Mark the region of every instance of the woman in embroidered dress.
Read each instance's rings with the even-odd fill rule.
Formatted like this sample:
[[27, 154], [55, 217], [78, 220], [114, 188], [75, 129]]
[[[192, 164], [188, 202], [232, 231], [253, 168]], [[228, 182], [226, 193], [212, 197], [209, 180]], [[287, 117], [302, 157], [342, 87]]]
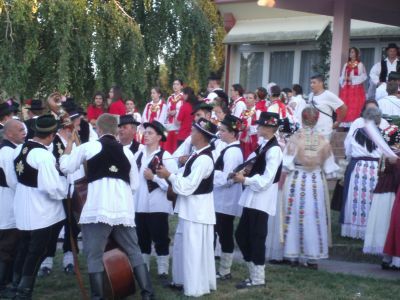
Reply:
[[[372, 139], [382, 150], [389, 158], [380, 160], [379, 173], [379, 177], [377, 185], [374, 191], [371, 207], [369, 214], [366, 231], [363, 252], [382, 255], [390, 223], [390, 216], [392, 212], [392, 208], [396, 197], [396, 192], [400, 183], [400, 162], [397, 156], [388, 145], [394, 147], [400, 143], [398, 126], [392, 125], [381, 132], [374, 130], [370, 130], [369, 135]], [[385, 269], [389, 268], [392, 261], [392, 257], [387, 255], [383, 256], [382, 268]], [[383, 139], [381, 135], [383, 132]]]
[[227, 105], [225, 100], [221, 98], [217, 97], [216, 99], [215, 97], [213, 104], [213, 108], [211, 120], [215, 125], [219, 126], [224, 119], [226, 115], [230, 115], [231, 113], [228, 106]]
[[318, 268], [317, 260], [328, 258], [328, 245], [331, 241], [330, 234], [330, 219], [328, 187], [325, 178], [335, 177], [339, 168], [335, 163], [330, 144], [323, 136], [314, 131], [314, 127], [318, 120], [319, 111], [312, 107], [306, 107], [302, 113], [302, 128], [290, 138], [284, 151], [283, 166], [287, 173], [286, 184], [283, 192], [284, 214], [283, 236], [284, 240], [284, 257], [311, 268]]
[[147, 103], [144, 109], [142, 116], [142, 123], [146, 123], [147, 122], [151, 123], [154, 119], [162, 124], [166, 123], [165, 122], [167, 113], [167, 107], [164, 101], [162, 100], [161, 95], [161, 90], [157, 87], [153, 87], [151, 90], [151, 102]]
[[258, 147], [257, 126], [258, 126], [256, 122], [261, 112], [256, 110], [255, 103], [255, 93], [248, 93], [246, 96], [246, 108], [241, 114], [240, 118], [243, 123], [243, 129], [240, 134], [240, 143], [243, 153], [245, 161], [249, 155]]
[[179, 122], [177, 118], [179, 114], [179, 111], [184, 102], [184, 98], [182, 93], [183, 85], [183, 81], [179, 79], [175, 79], [173, 83], [173, 93], [167, 100], [167, 108], [168, 106], [167, 114], [167, 118], [165, 123], [165, 127], [166, 127], [168, 131], [168, 135], [167, 140], [163, 145], [164, 149], [171, 153], [175, 151], [178, 145], [177, 134], [179, 127]]
[[363, 64], [360, 60], [359, 50], [352, 46], [349, 50], [349, 55], [347, 63], [343, 67], [340, 79], [341, 90], [340, 91], [339, 98], [343, 100], [347, 106], [348, 110], [345, 118], [342, 122], [342, 126], [349, 127], [350, 123], [354, 121], [359, 115], [364, 104], [365, 100], [365, 92], [364, 88], [363, 83], [368, 77], [365, 68]]
[[264, 87], [260, 87], [256, 89], [257, 102], [256, 103], [256, 109], [262, 112], [265, 111], [267, 111], [267, 107], [268, 107], [270, 103], [269, 100], [266, 100], [267, 96], [268, 96], [267, 91]]
[[353, 131], [349, 131], [344, 142], [346, 156], [349, 163], [346, 169], [344, 181], [343, 201], [340, 220], [341, 224], [341, 235], [345, 237], [364, 239], [367, 222], [374, 190], [376, 186], [378, 178], [379, 159], [382, 155], [382, 151], [370, 137], [366, 130], [366, 125], [374, 123], [376, 131], [381, 121], [381, 113], [378, 108], [372, 107], [368, 107], [363, 113], [364, 124], [357, 128]]

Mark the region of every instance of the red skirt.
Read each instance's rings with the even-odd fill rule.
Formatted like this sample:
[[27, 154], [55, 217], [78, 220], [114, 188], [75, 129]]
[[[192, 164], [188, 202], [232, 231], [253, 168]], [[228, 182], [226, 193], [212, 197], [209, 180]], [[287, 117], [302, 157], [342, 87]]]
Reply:
[[177, 131], [175, 130], [171, 131], [168, 131], [168, 133], [166, 142], [163, 143], [163, 149], [167, 151], [171, 154], [173, 154], [177, 148], [177, 142], [178, 144], [177, 135]]
[[355, 85], [346, 85], [340, 90], [339, 98], [342, 99], [348, 108], [347, 114], [342, 122], [352, 122], [359, 117], [363, 106], [365, 102], [365, 92], [363, 84]]
[[398, 189], [395, 202], [394, 203], [392, 209], [390, 225], [388, 232], [383, 252], [388, 255], [393, 256], [400, 256], [400, 189]]
[[247, 141], [240, 141], [240, 145], [243, 153], [244, 159], [245, 161], [251, 153], [255, 151], [258, 146], [257, 140], [258, 141], [257, 135], [251, 135], [248, 139]]

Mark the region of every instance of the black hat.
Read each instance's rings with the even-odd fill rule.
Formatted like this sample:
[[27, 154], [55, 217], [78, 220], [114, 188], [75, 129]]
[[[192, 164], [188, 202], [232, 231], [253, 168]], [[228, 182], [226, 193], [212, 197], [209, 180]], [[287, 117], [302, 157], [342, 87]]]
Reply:
[[140, 125], [140, 122], [136, 121], [133, 116], [132, 114], [126, 114], [128, 115], [123, 115], [119, 117], [119, 122], [118, 127], [128, 124], [136, 125], [136, 126]]
[[200, 118], [197, 122], [192, 125], [200, 132], [204, 135], [209, 138], [216, 138], [217, 128], [217, 126], [210, 121], [204, 118]]
[[385, 50], [386, 51], [393, 48], [398, 50], [399, 49], [396, 43], [389, 43]]
[[62, 107], [68, 112], [68, 111], [72, 111], [73, 110], [78, 111], [78, 108], [76, 104], [75, 103], [73, 98], [66, 98], [66, 100], [61, 103]]
[[199, 110], [206, 110], [210, 112], [213, 110], [213, 106], [204, 102], [202, 102], [198, 104], [194, 107], [192, 112], [191, 115], [193, 115]]
[[38, 110], [42, 110], [44, 109], [42, 101], [38, 99], [35, 99], [31, 101], [31, 106], [26, 109], [34, 111]]
[[213, 73], [208, 77], [208, 79], [209, 81], [214, 80], [221, 80], [221, 77]]
[[388, 77], [388, 81], [399, 80], [400, 80], [400, 72], [395, 72], [393, 71], [389, 73]]
[[262, 126], [273, 127], [279, 127], [280, 124], [281, 126], [280, 118], [278, 113], [268, 112], [261, 112], [259, 120], [256, 121], [256, 123]]
[[2, 103], [0, 103], [0, 116], [6, 116], [11, 114], [12, 112], [12, 111], [9, 104], [6, 102]]
[[147, 122], [143, 124], [144, 128], [150, 127], [154, 129], [157, 133], [159, 135], [162, 137], [161, 141], [164, 142], [167, 140], [167, 131], [165, 127], [159, 122], [155, 120], [151, 121], [153, 122]]
[[221, 124], [223, 124], [232, 130], [236, 132], [238, 132], [242, 130], [242, 125], [243, 127], [242, 121], [241, 119], [233, 115], [226, 115], [222, 121], [221, 120]]
[[38, 133], [52, 133], [57, 131], [58, 129], [58, 123], [54, 116], [50, 114], [46, 114], [48, 115], [43, 115], [35, 119], [35, 124], [34, 122], [33, 130]]

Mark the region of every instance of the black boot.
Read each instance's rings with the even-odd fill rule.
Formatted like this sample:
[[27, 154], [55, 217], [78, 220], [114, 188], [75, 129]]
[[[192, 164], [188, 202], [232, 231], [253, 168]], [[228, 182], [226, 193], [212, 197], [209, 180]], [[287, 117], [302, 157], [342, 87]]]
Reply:
[[2, 260], [0, 260], [0, 294], [6, 288], [7, 282], [8, 264]]
[[11, 285], [6, 288], [6, 289], [2, 291], [0, 295], [0, 299], [14, 299], [16, 295], [19, 282], [21, 281], [21, 275], [14, 272], [13, 274], [12, 281]]
[[150, 278], [150, 276], [145, 263], [134, 268], [134, 272], [135, 278], [141, 290], [141, 295], [143, 300], [151, 300], [155, 299], [154, 294], [154, 292]]
[[14, 299], [19, 300], [31, 300], [32, 298], [33, 289], [35, 281], [35, 276], [22, 276], [21, 280], [17, 288], [16, 298]]
[[98, 272], [94, 273], [89, 273], [90, 286], [91, 290], [91, 299], [94, 300], [100, 300], [104, 299], [103, 282], [103, 272]]

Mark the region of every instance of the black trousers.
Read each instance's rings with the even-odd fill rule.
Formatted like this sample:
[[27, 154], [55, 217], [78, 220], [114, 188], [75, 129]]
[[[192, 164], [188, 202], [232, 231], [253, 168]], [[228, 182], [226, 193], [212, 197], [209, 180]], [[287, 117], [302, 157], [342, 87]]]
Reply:
[[[70, 233], [72, 230], [72, 235], [78, 252], [79, 252], [77, 240], [77, 236], [79, 235], [80, 231], [80, 227], [79, 227], [75, 218], [72, 214], [71, 219], [71, 227], [68, 220], [68, 214], [67, 199], [64, 199], [63, 202], [64, 209], [66, 214], [66, 218], [63, 225], [64, 225], [64, 231], [63, 248], [63, 252], [72, 252]], [[59, 233], [57, 235], [50, 243], [46, 257], [54, 257], [56, 253], [58, 239]], [[60, 230], [60, 232], [62, 228], [61, 226]]]
[[0, 260], [1, 260], [7, 263], [11, 263], [14, 260], [19, 239], [20, 239], [20, 232], [18, 229], [14, 228], [12, 229], [6, 229], [0, 230]]
[[169, 254], [169, 248], [170, 240], [169, 235], [168, 213], [136, 213], [135, 218], [136, 228], [138, 239], [139, 246], [142, 253], [147, 254], [151, 254], [151, 245], [154, 241], [156, 252], [158, 256], [164, 256]]
[[29, 231], [21, 231], [21, 237], [20, 242], [18, 246], [18, 250], [14, 265], [14, 272], [23, 276], [36, 276], [36, 275], [41, 264], [47, 254], [52, 241], [56, 239], [64, 223], [64, 220], [45, 228]]
[[216, 220], [215, 231], [218, 235], [220, 244], [221, 244], [221, 248], [222, 252], [227, 253], [233, 253], [234, 249], [234, 239], [233, 235], [234, 223], [235, 216], [225, 214], [221, 213], [216, 213]]
[[254, 209], [244, 207], [235, 235], [237, 243], [242, 253], [243, 257], [246, 262], [252, 262], [256, 265], [265, 265], [265, 253], [266, 249], [265, 245], [267, 234], [268, 214], [262, 211]]

